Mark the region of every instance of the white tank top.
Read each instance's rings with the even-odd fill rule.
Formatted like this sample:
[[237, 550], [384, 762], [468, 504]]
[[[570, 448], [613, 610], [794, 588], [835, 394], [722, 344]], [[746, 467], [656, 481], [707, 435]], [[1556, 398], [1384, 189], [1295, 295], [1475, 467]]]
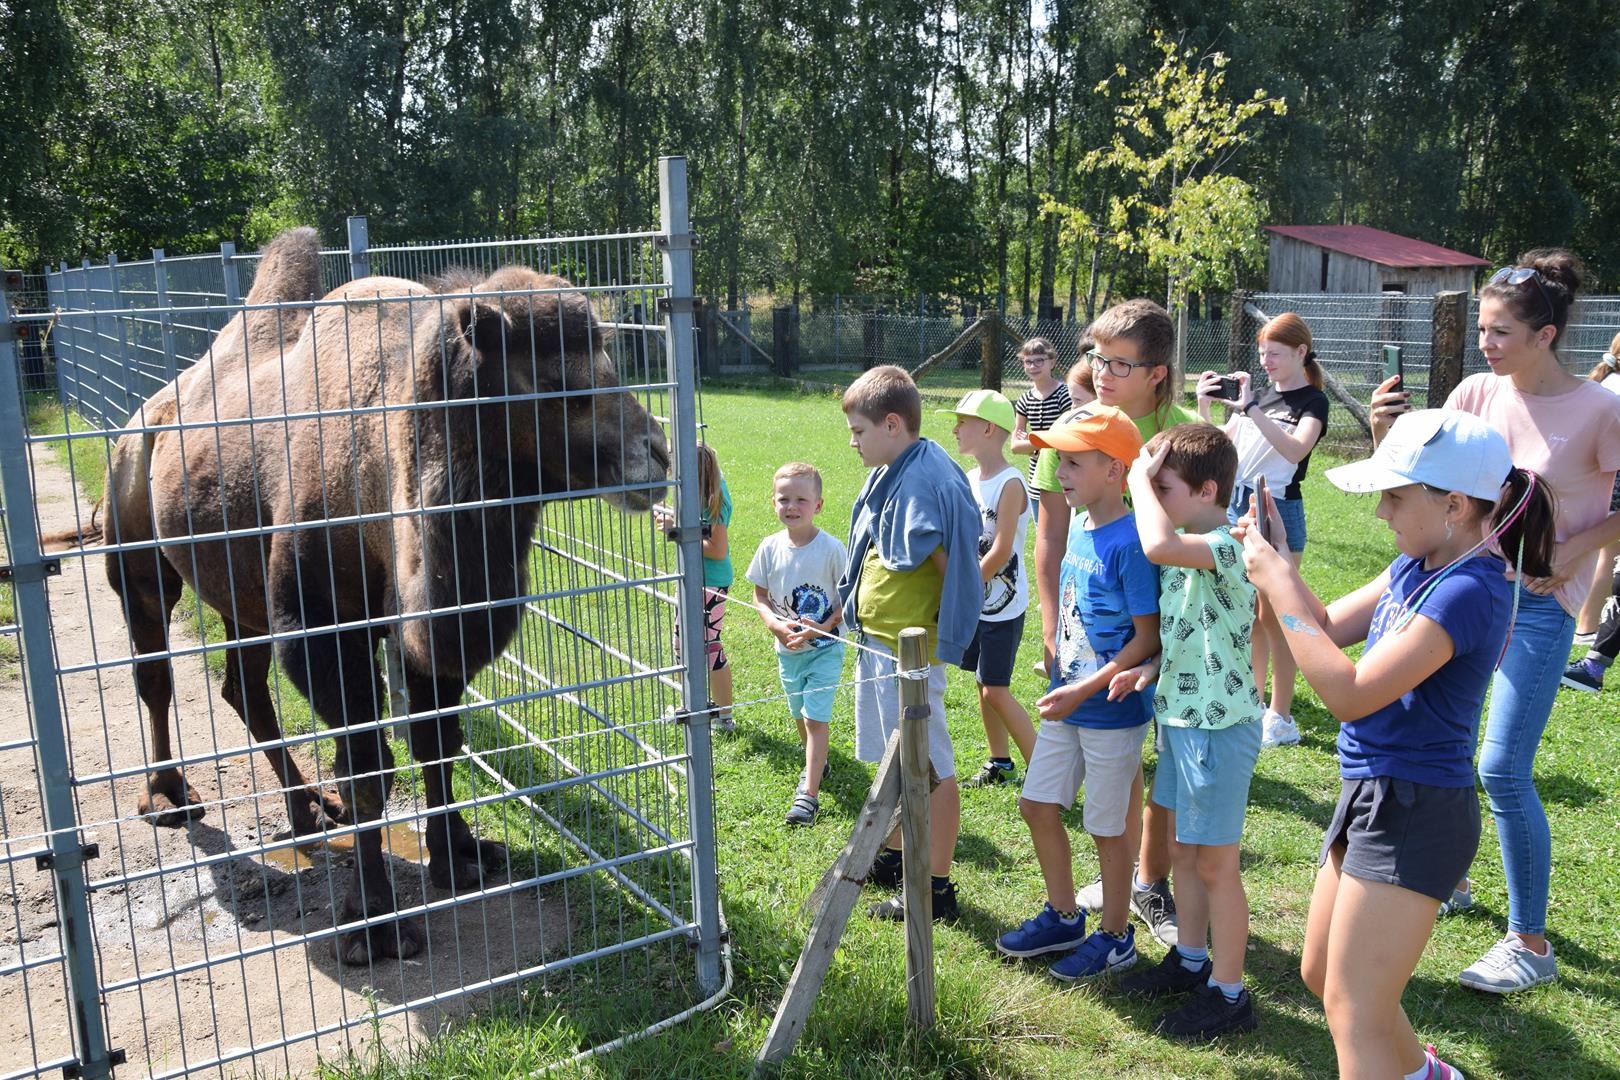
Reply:
[[[1007, 621], [1024, 614], [1028, 606], [1029, 580], [1025, 557], [1026, 536], [1031, 515], [1026, 496], [1024, 508], [1016, 523], [1011, 554], [1005, 566], [994, 575], [986, 585], [981, 619], [987, 621]], [[980, 557], [988, 552], [994, 540], [997, 526], [997, 508], [1005, 486], [1010, 483], [1023, 483], [1019, 469], [1009, 467], [986, 480], [981, 478], [977, 467], [969, 473], [981, 517], [981, 530], [977, 551]]]

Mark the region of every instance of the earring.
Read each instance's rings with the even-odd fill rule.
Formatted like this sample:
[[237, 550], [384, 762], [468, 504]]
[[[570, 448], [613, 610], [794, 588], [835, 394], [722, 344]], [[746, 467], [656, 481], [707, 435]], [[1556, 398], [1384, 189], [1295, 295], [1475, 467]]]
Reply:
[[1446, 533], [1445, 537], [1447, 544], [1452, 540], [1454, 532], [1454, 524], [1450, 522], [1447, 522], [1446, 527]]

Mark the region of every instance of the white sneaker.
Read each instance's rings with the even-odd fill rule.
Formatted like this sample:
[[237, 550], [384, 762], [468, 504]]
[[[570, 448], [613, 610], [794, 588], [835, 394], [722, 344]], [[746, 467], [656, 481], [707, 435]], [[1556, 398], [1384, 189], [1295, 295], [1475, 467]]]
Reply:
[[1300, 743], [1300, 735], [1296, 724], [1292, 717], [1283, 715], [1268, 707], [1262, 718], [1262, 748], [1269, 748]]
[[1545, 956], [1535, 953], [1516, 934], [1508, 933], [1477, 962], [1459, 975], [1459, 982], [1464, 986], [1489, 993], [1506, 994], [1521, 991], [1555, 979], [1557, 974], [1556, 960], [1550, 942]]

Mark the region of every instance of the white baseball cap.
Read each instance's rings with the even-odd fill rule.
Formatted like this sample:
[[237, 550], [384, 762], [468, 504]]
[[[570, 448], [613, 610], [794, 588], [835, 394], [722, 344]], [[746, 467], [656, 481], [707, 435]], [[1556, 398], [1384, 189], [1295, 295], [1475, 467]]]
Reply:
[[1444, 491], [1454, 491], [1495, 503], [1513, 465], [1505, 438], [1476, 415], [1455, 410], [1431, 409], [1401, 414], [1371, 458], [1326, 470], [1325, 477], [1344, 491], [1356, 493], [1377, 492], [1419, 483]]

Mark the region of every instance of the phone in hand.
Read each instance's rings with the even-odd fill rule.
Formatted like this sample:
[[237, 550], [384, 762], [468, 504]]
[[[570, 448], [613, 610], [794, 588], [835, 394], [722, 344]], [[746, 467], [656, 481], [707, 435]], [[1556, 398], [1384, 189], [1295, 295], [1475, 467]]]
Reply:
[[1218, 387], [1210, 396], [1215, 400], [1235, 402], [1240, 401], [1242, 394], [1242, 384], [1240, 379], [1232, 375], [1220, 375], [1218, 379]]
[[1263, 476], [1256, 479], [1256, 507], [1257, 521], [1260, 538], [1270, 544], [1271, 540], [1270, 511], [1271, 507], [1268, 486]]
[[1403, 379], [1402, 347], [1394, 345], [1384, 345], [1382, 349], [1384, 381], [1392, 378]]

